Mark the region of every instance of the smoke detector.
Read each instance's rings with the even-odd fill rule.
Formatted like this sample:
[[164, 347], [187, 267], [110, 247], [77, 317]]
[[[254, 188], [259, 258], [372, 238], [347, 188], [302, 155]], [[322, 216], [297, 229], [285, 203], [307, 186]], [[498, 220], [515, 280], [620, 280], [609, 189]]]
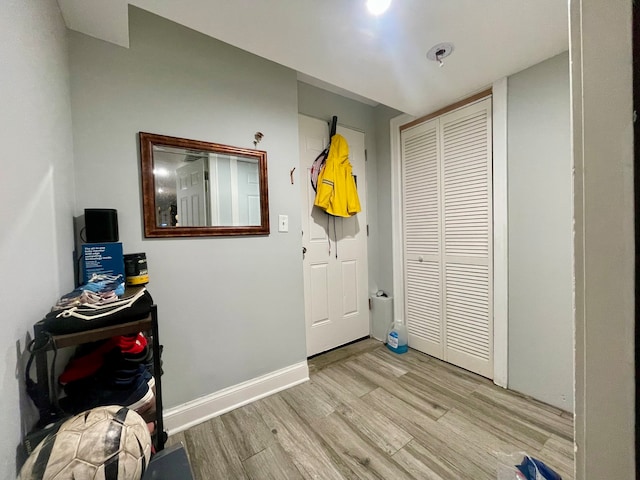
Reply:
[[435, 45], [428, 51], [426, 56], [430, 60], [438, 62], [438, 63], [441, 68], [444, 64], [443, 59], [447, 57], [452, 53], [454, 49], [454, 45], [448, 42], [444, 42]]

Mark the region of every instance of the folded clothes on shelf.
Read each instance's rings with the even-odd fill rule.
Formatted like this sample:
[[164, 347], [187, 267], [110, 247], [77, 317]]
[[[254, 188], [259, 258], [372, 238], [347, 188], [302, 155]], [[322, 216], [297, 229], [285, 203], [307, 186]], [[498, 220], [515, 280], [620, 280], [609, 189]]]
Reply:
[[62, 296], [52, 308], [52, 310], [60, 310], [78, 306], [90, 304], [99, 305], [107, 304], [118, 300], [125, 292], [125, 280], [123, 275], [117, 275], [93, 274], [87, 283]]

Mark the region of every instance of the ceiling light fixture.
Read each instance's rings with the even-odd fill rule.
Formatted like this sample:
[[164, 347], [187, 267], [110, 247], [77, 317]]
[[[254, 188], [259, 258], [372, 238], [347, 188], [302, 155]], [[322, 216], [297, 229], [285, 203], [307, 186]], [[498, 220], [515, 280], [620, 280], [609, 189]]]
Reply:
[[444, 42], [446, 43], [441, 43], [434, 46], [427, 52], [427, 59], [438, 62], [438, 63], [441, 68], [444, 64], [443, 59], [449, 56], [453, 52], [454, 48], [453, 43]]
[[390, 6], [391, 0], [367, 0], [367, 7], [370, 13], [377, 16], [385, 12]]

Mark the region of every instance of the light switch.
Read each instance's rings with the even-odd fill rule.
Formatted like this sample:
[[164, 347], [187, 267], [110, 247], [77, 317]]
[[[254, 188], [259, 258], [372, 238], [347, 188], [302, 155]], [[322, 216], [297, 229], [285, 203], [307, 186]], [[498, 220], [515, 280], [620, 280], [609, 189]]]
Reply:
[[278, 231], [281, 232], [288, 232], [288, 216], [286, 215], [279, 215], [279, 224]]

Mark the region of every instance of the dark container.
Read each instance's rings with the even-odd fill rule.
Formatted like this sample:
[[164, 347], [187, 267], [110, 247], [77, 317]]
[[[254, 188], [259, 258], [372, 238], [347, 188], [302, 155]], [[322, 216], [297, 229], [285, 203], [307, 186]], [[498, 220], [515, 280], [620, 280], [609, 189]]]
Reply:
[[127, 286], [135, 286], [146, 285], [149, 280], [146, 256], [146, 253], [136, 253], [132, 254], [124, 254], [124, 262], [126, 282]]

